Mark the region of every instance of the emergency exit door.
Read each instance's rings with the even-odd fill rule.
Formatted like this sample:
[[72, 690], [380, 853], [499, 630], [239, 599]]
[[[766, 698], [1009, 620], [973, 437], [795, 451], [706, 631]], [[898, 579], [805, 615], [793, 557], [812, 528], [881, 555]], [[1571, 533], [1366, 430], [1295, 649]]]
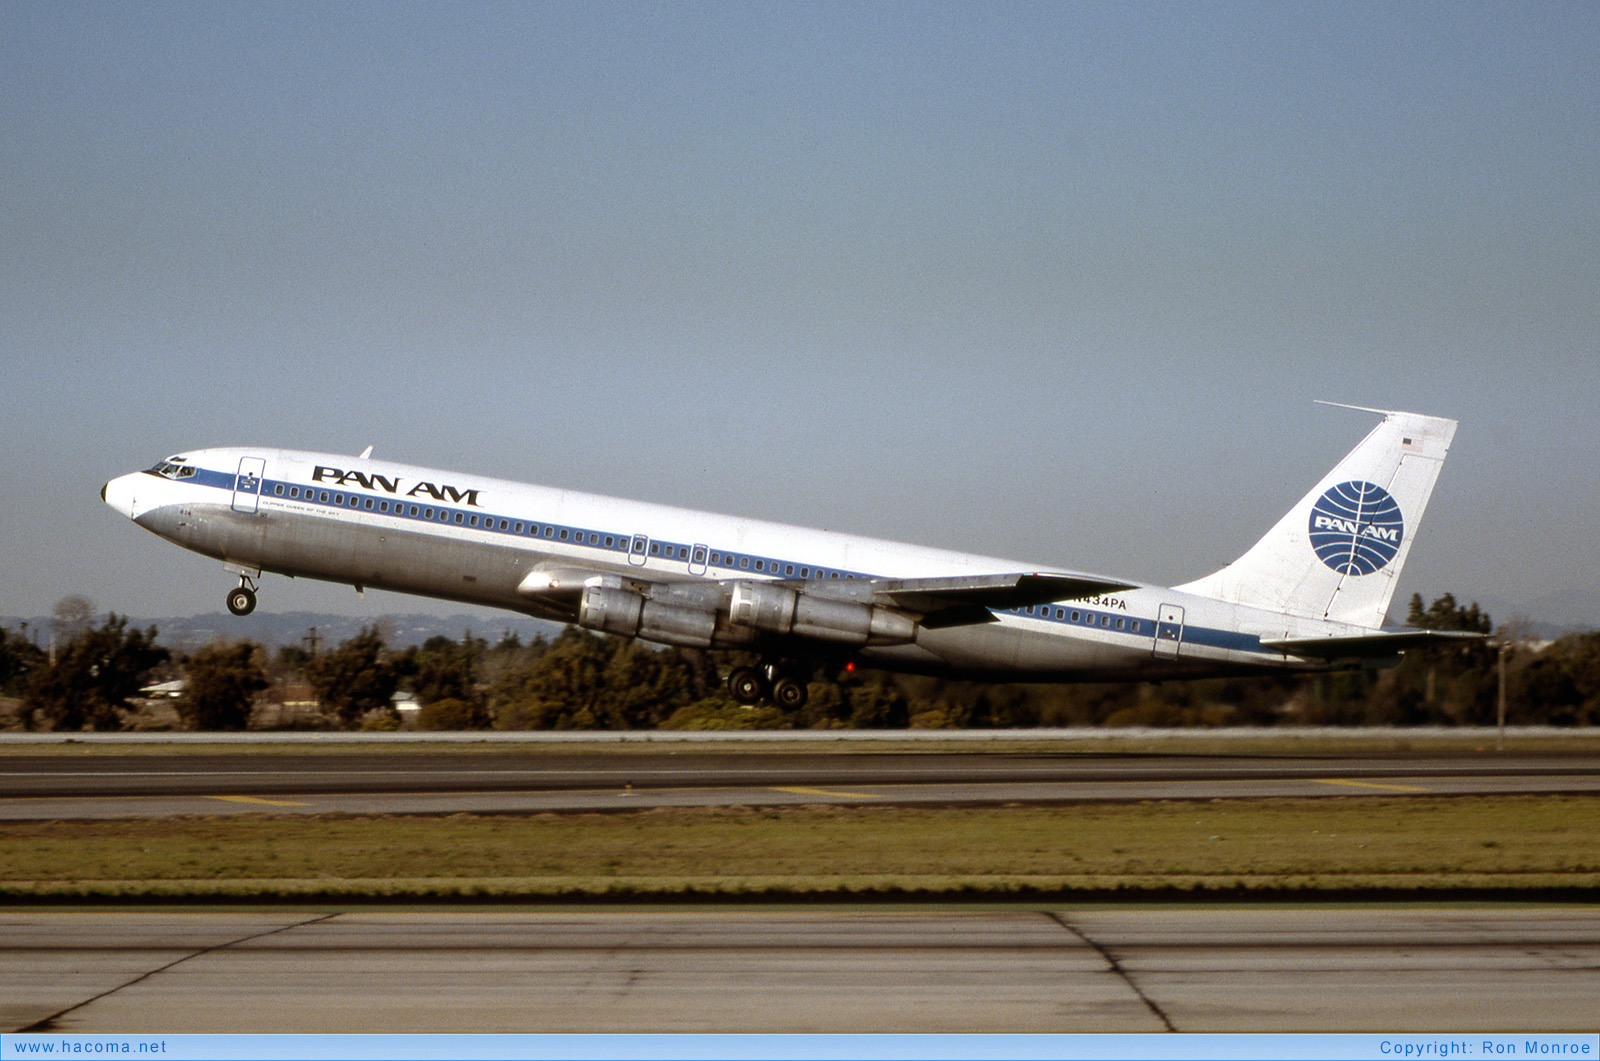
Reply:
[[1156, 658], [1169, 659], [1178, 659], [1184, 631], [1184, 609], [1179, 606], [1163, 604], [1159, 609], [1155, 632], [1153, 653]]

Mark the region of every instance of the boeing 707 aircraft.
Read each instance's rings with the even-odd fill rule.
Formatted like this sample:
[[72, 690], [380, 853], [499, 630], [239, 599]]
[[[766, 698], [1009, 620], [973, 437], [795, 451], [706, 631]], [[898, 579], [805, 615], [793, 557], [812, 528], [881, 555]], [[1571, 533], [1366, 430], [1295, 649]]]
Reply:
[[254, 610], [258, 578], [269, 572], [497, 607], [667, 645], [748, 650], [764, 662], [728, 676], [734, 699], [797, 708], [806, 698], [805, 676], [816, 662], [859, 663], [889, 670], [1003, 681], [1145, 680], [1386, 665], [1408, 647], [1448, 634], [1383, 626], [1394, 588], [1456, 428], [1454, 420], [1365, 409], [1383, 421], [1241, 558], [1204, 578], [1171, 588], [982, 556], [393, 463], [361, 457], [251, 447], [192, 450], [106, 483], [101, 498], [140, 526], [187, 549], [221, 560], [240, 580], [226, 600], [236, 616]]

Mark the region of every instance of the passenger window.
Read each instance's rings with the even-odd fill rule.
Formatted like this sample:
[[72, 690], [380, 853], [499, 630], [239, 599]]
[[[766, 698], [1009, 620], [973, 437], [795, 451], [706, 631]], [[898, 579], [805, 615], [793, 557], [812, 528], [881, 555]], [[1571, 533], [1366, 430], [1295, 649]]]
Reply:
[[461, 524], [463, 521], [463, 514], [459, 512], [454, 514], [454, 522], [457, 524]]
[[1103, 628], [1109, 628], [1110, 624], [1110, 617], [1103, 614], [1100, 618], [1100, 626]]
[[568, 541], [568, 532], [566, 529], [562, 529], [559, 536], [561, 541]]
[[373, 500], [369, 498], [365, 500], [364, 507], [369, 511], [373, 509], [374, 505]]
[[1081, 613], [1074, 609], [1070, 614], [1070, 622], [1077, 623], [1081, 621]]
[[1131, 621], [1131, 632], [1136, 633], [1140, 632], [1140, 621], [1136, 619]]
[[748, 557], [740, 557], [739, 566], [742, 569], [748, 569], [750, 561]]
[[1126, 620], [1123, 618], [1118, 618], [1116, 622], [1116, 627], [1119, 631], [1125, 629]]

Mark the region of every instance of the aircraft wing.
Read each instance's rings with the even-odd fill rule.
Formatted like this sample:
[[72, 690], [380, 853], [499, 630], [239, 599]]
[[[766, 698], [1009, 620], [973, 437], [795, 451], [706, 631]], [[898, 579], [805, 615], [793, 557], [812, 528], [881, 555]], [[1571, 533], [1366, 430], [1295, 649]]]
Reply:
[[[1132, 583], [1079, 574], [1019, 572], [1015, 573], [910, 579], [784, 580], [766, 583], [815, 600], [854, 602], [888, 608], [917, 617], [924, 627], [934, 629], [996, 621], [991, 609], [1003, 610], [1136, 588]], [[658, 580], [571, 566], [541, 565], [530, 572], [518, 589], [519, 594], [533, 601], [574, 603], [586, 587], [631, 585], [638, 592], [707, 607], [725, 607], [728, 588], [747, 579], [707, 580]]]
[[1409, 648], [1482, 640], [1489, 635], [1467, 631], [1447, 631], [1410, 628], [1376, 630], [1361, 635], [1302, 638], [1261, 639], [1262, 646], [1298, 656], [1323, 659], [1390, 656]]
[[922, 626], [933, 629], [995, 621], [991, 609], [1003, 610], [1037, 604], [1078, 599], [1095, 595], [1135, 588], [1134, 584], [1091, 576], [1041, 573], [1010, 573], [1004, 574], [912, 579], [878, 579], [869, 581], [873, 602], [921, 615]]

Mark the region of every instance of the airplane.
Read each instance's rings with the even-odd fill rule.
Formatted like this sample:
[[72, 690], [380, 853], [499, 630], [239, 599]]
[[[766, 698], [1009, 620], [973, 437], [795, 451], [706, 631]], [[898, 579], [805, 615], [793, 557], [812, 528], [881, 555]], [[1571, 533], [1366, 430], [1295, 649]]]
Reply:
[[267, 572], [495, 607], [666, 645], [746, 650], [761, 661], [728, 674], [729, 693], [739, 703], [797, 708], [806, 701], [806, 678], [819, 663], [997, 682], [1130, 681], [1387, 666], [1409, 648], [1461, 635], [1385, 625], [1386, 610], [1458, 424], [1440, 417], [1346, 406], [1382, 416], [1382, 421], [1246, 553], [1214, 573], [1174, 588], [945, 550], [375, 460], [370, 447], [358, 457], [260, 447], [209, 448], [178, 454], [105, 483], [100, 496], [111, 508], [164, 539], [222, 562], [240, 579], [226, 606], [240, 617], [255, 609], [258, 580]]

